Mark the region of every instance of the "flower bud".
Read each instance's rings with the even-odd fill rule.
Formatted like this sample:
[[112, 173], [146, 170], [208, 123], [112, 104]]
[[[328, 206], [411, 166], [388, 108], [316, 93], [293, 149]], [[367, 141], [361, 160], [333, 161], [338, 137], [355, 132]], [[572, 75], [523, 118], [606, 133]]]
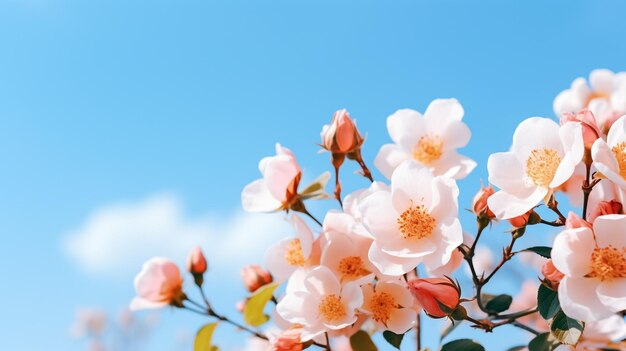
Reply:
[[532, 209], [524, 214], [519, 216], [508, 219], [509, 223], [514, 227], [519, 228], [526, 226], [533, 211]]
[[458, 307], [460, 298], [460, 287], [453, 281], [449, 278], [418, 278], [408, 282], [408, 286], [410, 291], [427, 314], [434, 318], [440, 318], [448, 316]]
[[301, 337], [302, 327], [298, 326], [294, 326], [284, 331], [271, 341], [271, 351], [299, 351], [303, 350], [304, 345], [301, 341]]
[[353, 151], [361, 146], [363, 139], [360, 135], [353, 120], [351, 119], [347, 110], [342, 109], [335, 112], [330, 125], [325, 125], [321, 134], [322, 142], [322, 146], [333, 153], [348, 153]]
[[592, 225], [588, 222], [584, 220], [573, 212], [569, 212], [567, 219], [565, 224], [568, 229], [572, 229], [584, 227], [588, 228], [592, 228]]
[[542, 274], [544, 275], [545, 281], [549, 283], [551, 288], [555, 291], [558, 287], [560, 282], [563, 278], [564, 274], [557, 269], [554, 265], [551, 259], [548, 259], [541, 269]]
[[270, 283], [273, 281], [271, 274], [262, 268], [258, 265], [250, 265], [241, 269], [241, 277], [245, 287], [249, 292], [254, 292], [261, 287]]
[[189, 254], [187, 260], [187, 270], [194, 275], [201, 275], [205, 273], [207, 269], [207, 262], [204, 256], [200, 247], [195, 247]]
[[134, 283], [137, 296], [131, 301], [130, 310], [136, 310], [150, 308], [158, 308], [170, 305], [178, 307], [183, 307], [182, 302], [186, 297], [182, 290], [183, 279], [178, 268], [174, 262], [164, 258], [156, 257], [145, 262], [140, 273], [135, 278]]
[[623, 207], [621, 203], [615, 200], [609, 201], [600, 201], [589, 215], [590, 222], [592, 222], [598, 217], [603, 215], [614, 214], [623, 214]]
[[576, 113], [564, 113], [560, 120], [560, 124], [563, 125], [569, 122], [576, 122], [581, 123], [582, 128], [583, 138], [585, 148], [590, 149], [594, 142], [600, 137], [601, 133], [594, 116], [590, 110], [584, 109]]
[[495, 193], [495, 192], [491, 185], [486, 187], [482, 187], [476, 194], [473, 199], [472, 204], [473, 213], [477, 216], [485, 215], [491, 219], [495, 218], [494, 214], [488, 207], [487, 201], [489, 197]]

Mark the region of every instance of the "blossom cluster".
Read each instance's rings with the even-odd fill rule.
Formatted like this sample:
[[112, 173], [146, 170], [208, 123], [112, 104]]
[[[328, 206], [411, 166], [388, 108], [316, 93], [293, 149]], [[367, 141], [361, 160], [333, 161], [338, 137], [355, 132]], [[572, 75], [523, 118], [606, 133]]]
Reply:
[[[577, 350], [626, 349], [626, 323], [622, 317], [626, 307], [626, 218], [623, 207], [626, 185], [626, 74], [597, 69], [590, 74], [589, 84], [581, 77], [554, 99], [555, 118], [533, 117], [523, 120], [516, 128], [509, 151], [490, 154], [487, 165], [489, 184], [475, 194], [471, 207], [477, 221], [476, 236], [465, 235], [459, 219], [459, 181], [475, 170], [476, 162], [457, 151], [470, 143], [471, 131], [463, 121], [464, 109], [456, 99], [436, 99], [429, 104], [424, 113], [409, 109], [398, 110], [387, 118], [387, 129], [392, 143], [383, 145], [372, 162], [386, 179], [374, 180], [361, 152], [365, 140], [347, 110], [338, 110], [321, 132], [321, 147], [329, 153], [334, 175], [334, 194], [324, 192], [331, 173], [324, 173], [309, 185], [302, 185], [303, 172], [293, 151], [276, 143], [276, 154], [259, 161], [261, 177], [242, 189], [242, 207], [249, 212], [284, 212], [294, 232], [267, 249], [264, 264], [244, 267], [241, 278], [251, 295], [241, 305], [245, 326], [217, 313], [201, 290], [207, 263], [199, 248], [191, 252], [186, 266], [203, 297], [203, 303], [196, 302], [183, 291], [183, 279], [177, 266], [167, 259], [155, 258], [147, 262], [135, 281], [137, 296], [130, 307], [139, 308], [170, 306], [192, 310], [236, 326], [263, 341], [267, 350], [300, 350], [310, 347], [332, 350], [332, 341], [348, 339], [352, 350], [372, 349], [370, 335], [381, 332], [389, 343], [398, 348], [404, 334], [417, 329], [417, 350], [421, 350], [419, 331], [428, 318], [446, 318], [453, 323], [467, 323], [479, 330], [491, 333], [508, 324], [529, 332], [532, 338], [527, 347], [532, 351], [569, 348]], [[511, 258], [523, 252], [539, 255], [542, 277], [516, 297], [485, 294], [482, 290]], [[493, 222], [508, 220], [510, 244], [502, 250], [501, 262], [481, 269], [479, 238]], [[343, 195], [340, 169], [348, 160], [356, 163], [369, 186]], [[326, 211], [320, 219], [308, 210], [307, 202], [335, 198], [338, 207]], [[526, 231], [535, 231], [553, 245], [518, 248]], [[465, 262], [474, 289], [463, 289], [451, 276]], [[445, 343], [443, 350], [459, 349], [482, 346], [468, 338]], [[273, 303], [273, 329], [258, 329], [269, 320], [263, 311]], [[562, 196], [581, 214], [562, 214]]]

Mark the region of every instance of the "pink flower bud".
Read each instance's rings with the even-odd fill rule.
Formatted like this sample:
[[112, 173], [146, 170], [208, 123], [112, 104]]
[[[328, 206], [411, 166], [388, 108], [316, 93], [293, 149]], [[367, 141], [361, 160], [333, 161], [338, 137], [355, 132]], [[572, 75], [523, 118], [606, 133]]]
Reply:
[[545, 279], [555, 291], [558, 287], [560, 282], [563, 278], [564, 274], [557, 269], [554, 265], [551, 259], [548, 259], [543, 266], [541, 271]]
[[592, 228], [592, 225], [588, 222], [584, 220], [573, 212], [569, 212], [567, 219], [565, 224], [568, 229], [572, 229], [579, 228], [583, 227]]
[[603, 201], [599, 202], [590, 214], [589, 217], [590, 222], [592, 222], [598, 217], [603, 215], [614, 214], [623, 214], [623, 207], [621, 203], [615, 200], [610, 201]]
[[207, 262], [200, 247], [195, 247], [197, 248], [192, 249], [189, 254], [187, 260], [187, 270], [191, 273], [195, 275], [201, 275], [205, 273], [207, 269]]
[[273, 281], [271, 274], [262, 268], [258, 265], [250, 265], [241, 269], [241, 277], [245, 287], [249, 292], [254, 292], [261, 287], [270, 283]]
[[525, 227], [527, 223], [533, 210], [530, 210], [524, 214], [519, 216], [508, 219], [509, 223], [513, 226], [517, 228]]
[[359, 133], [353, 120], [351, 119], [347, 110], [343, 109], [335, 112], [330, 125], [324, 126], [321, 134], [323, 147], [328, 150], [334, 153], [347, 153], [359, 148], [363, 141], [363, 140]]
[[472, 203], [473, 212], [476, 216], [480, 216], [484, 214], [491, 219], [495, 218], [494, 214], [488, 207], [487, 201], [489, 197], [495, 193], [494, 189], [490, 185], [487, 187], [482, 187], [474, 197]]
[[460, 298], [460, 288], [453, 280], [446, 278], [419, 278], [408, 281], [408, 286], [410, 291], [427, 314], [435, 318], [441, 318], [449, 315], [458, 307]]
[[272, 341], [270, 350], [275, 351], [299, 351], [303, 350], [303, 345], [301, 341], [301, 336], [302, 328], [298, 326], [295, 326], [284, 331], [273, 340]]
[[582, 128], [583, 138], [584, 144], [586, 148], [590, 149], [593, 144], [601, 135], [601, 133], [594, 116], [590, 110], [584, 109], [576, 113], [564, 113], [560, 120], [561, 126], [568, 122], [577, 122], [581, 123]]
[[131, 301], [130, 310], [136, 310], [150, 308], [157, 308], [169, 305], [180, 307], [185, 296], [182, 290], [182, 286], [183, 280], [180, 274], [179, 268], [171, 261], [164, 258], [156, 257], [145, 262], [140, 273], [135, 278], [134, 283], [137, 296]]

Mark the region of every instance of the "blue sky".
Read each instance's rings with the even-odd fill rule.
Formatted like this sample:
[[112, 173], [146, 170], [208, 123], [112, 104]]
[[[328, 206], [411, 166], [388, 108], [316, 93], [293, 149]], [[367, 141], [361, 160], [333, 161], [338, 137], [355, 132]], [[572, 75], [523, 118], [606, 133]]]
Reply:
[[[310, 179], [329, 168], [327, 155], [316, 155], [319, 131], [337, 108], [348, 108], [369, 137], [363, 151], [370, 166], [379, 146], [389, 141], [384, 118], [399, 108], [411, 107], [423, 111], [434, 97], [456, 97], [464, 106], [473, 137], [465, 152], [480, 164], [471, 176], [461, 182], [461, 206], [467, 206], [481, 179], [485, 179], [488, 153], [508, 149], [515, 125], [528, 116], [552, 116], [552, 99], [577, 76], [585, 76], [596, 67], [625, 71], [626, 41], [625, 4], [617, 1], [484, 2], [452, 1], [315, 1], [98, 1], [6, 0], [0, 1], [0, 196], [0, 275], [4, 281], [0, 294], [0, 349], [81, 350], [85, 346], [69, 339], [67, 331], [77, 306], [101, 306], [114, 312], [132, 298], [132, 276], [141, 268], [134, 262], [108, 267], [104, 259], [95, 270], [87, 268], [66, 249], [67, 237], [82, 231], [94, 215], [111, 208], [139, 206], [155, 198], [164, 198], [178, 213], [173, 221], [190, 231], [205, 221], [217, 228], [203, 245], [220, 245], [220, 233], [235, 231], [242, 186], [258, 177], [257, 161], [272, 152], [276, 140], [294, 150]], [[234, 251], [215, 261], [212, 294], [230, 314], [237, 299], [245, 294], [236, 277], [239, 261], [261, 260], [261, 249], [245, 255]], [[164, 311], [153, 351], [168, 350], [175, 344], [176, 330], [193, 330], [203, 322], [199, 318]], [[140, 257], [169, 253], [162, 244], [130, 246]], [[494, 350], [499, 349], [499, 336], [477, 336]], [[220, 343], [234, 347], [233, 334], [225, 330]], [[367, 184], [356, 176], [349, 178], [353, 189]], [[471, 217], [463, 214], [465, 228], [473, 229]], [[510, 289], [505, 282], [494, 285]], [[496, 244], [499, 229], [491, 240]]]

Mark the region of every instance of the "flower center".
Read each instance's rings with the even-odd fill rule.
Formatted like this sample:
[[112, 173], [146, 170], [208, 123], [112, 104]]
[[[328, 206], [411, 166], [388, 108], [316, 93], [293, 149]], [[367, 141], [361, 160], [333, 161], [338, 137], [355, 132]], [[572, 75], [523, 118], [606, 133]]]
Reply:
[[626, 142], [621, 142], [612, 148], [612, 152], [613, 152], [616, 158], [619, 168], [619, 173], [622, 178], [626, 179]]
[[341, 298], [333, 294], [325, 296], [321, 301], [318, 306], [318, 312], [321, 317], [327, 322], [335, 322], [344, 318], [347, 314], [346, 309], [344, 305], [341, 301]]
[[526, 174], [537, 186], [548, 187], [555, 175], [561, 161], [561, 159], [556, 150], [549, 148], [544, 148], [542, 149], [536, 149], [532, 150], [526, 162]]
[[344, 258], [340, 260], [338, 268], [340, 275], [341, 281], [351, 281], [371, 273], [365, 269], [363, 261], [360, 257], [356, 256], [350, 256]]
[[420, 239], [431, 235], [435, 227], [436, 223], [435, 218], [431, 216], [423, 205], [413, 206], [403, 212], [397, 219], [399, 229], [405, 239], [414, 238]]
[[430, 165], [434, 162], [440, 159], [443, 153], [443, 142], [438, 135], [432, 136], [426, 135], [421, 137], [413, 149], [412, 155], [414, 159], [425, 165]]
[[399, 307], [395, 299], [391, 294], [384, 292], [379, 292], [381, 293], [376, 293], [372, 296], [369, 307], [372, 314], [372, 319], [380, 323], [386, 324], [386, 322], [390, 319], [392, 311]]
[[597, 91], [592, 91], [589, 96], [586, 102], [585, 106], [588, 106], [591, 101], [595, 99], [607, 99], [610, 97], [605, 93]]
[[289, 265], [296, 266], [303, 266], [305, 263], [305, 259], [300, 240], [299, 239], [295, 239], [290, 241], [285, 252], [285, 256], [284, 257], [286, 261]]
[[599, 278], [602, 281], [609, 280], [609, 281], [615, 278], [626, 278], [626, 248], [622, 248], [621, 250], [609, 245], [608, 247], [600, 248], [595, 248], [592, 254], [591, 265], [592, 272], [587, 276]]

